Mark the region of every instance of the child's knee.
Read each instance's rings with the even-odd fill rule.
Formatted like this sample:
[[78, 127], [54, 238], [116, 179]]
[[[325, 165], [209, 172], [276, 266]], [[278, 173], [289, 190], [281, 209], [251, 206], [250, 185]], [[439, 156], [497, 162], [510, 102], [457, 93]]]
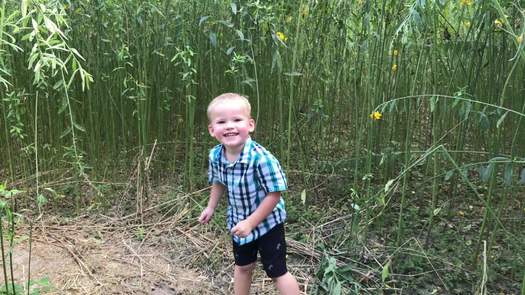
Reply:
[[275, 277], [273, 277], [271, 278], [274, 283], [279, 283], [277, 282], [283, 281], [287, 279], [287, 275], [290, 273], [287, 272], [279, 276]]
[[254, 263], [256, 262], [241, 266], [237, 265], [235, 265], [235, 267], [239, 272], [246, 273], [251, 273], [254, 269], [256, 264]]

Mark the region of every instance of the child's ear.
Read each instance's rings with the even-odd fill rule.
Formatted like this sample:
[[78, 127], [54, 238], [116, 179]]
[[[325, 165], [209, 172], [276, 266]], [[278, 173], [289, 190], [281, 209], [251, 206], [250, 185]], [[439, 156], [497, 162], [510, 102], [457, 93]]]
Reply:
[[256, 126], [254, 119], [252, 118], [249, 119], [249, 123], [250, 129], [249, 127], [249, 132], [253, 132], [255, 129], [255, 124]]
[[213, 133], [213, 128], [212, 124], [210, 124], [208, 125], [208, 129], [210, 136], [214, 137], [212, 136], [214, 136]]

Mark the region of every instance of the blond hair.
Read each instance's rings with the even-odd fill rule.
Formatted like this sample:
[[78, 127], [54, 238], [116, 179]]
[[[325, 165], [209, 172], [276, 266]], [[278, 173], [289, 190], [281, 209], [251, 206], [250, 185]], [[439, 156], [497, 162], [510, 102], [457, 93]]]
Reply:
[[240, 104], [245, 108], [249, 116], [251, 116], [251, 105], [249, 101], [246, 97], [236, 93], [224, 93], [214, 98], [209, 104], [207, 108], [207, 113], [208, 119], [211, 119], [211, 113], [214, 107], [219, 104], [227, 102], [232, 102]]

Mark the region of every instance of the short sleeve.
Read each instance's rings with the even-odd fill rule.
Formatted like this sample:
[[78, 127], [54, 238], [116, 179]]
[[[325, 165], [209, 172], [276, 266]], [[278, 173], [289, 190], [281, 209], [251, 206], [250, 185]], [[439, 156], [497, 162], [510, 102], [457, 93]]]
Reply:
[[217, 159], [216, 152], [216, 148], [215, 148], [210, 151], [208, 159], [208, 183], [210, 184], [219, 183], [223, 183], [220, 181], [219, 174], [219, 163]]
[[266, 193], [275, 192], [285, 191], [287, 188], [287, 183], [285, 174], [281, 167], [280, 163], [274, 156], [270, 155], [265, 155], [260, 158], [257, 164], [257, 177], [260, 184], [263, 188]]

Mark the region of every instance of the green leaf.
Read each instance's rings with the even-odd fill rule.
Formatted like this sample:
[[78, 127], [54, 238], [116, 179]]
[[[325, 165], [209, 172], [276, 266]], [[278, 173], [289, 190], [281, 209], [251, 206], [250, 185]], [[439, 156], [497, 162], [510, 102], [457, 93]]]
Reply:
[[231, 2], [231, 9], [233, 14], [236, 15], [237, 13], [237, 6], [235, 2]]
[[200, 26], [211, 16], [203, 16], [199, 19], [199, 23], [198, 26]]
[[286, 74], [284, 75], [291, 76], [302, 76], [303, 74], [299, 72], [287, 72], [283, 74]]
[[386, 280], [389, 277], [390, 273], [389, 269], [390, 267], [391, 261], [388, 261], [383, 267], [381, 275], [382, 281], [384, 284]]
[[333, 295], [339, 295], [343, 293], [341, 293], [342, 291], [342, 286], [341, 282], [337, 280], [335, 283], [335, 285], [331, 291], [330, 294]]
[[31, 18], [32, 26], [34, 31], [38, 31], [38, 26], [39, 28], [37, 21], [33, 18]]
[[209, 37], [210, 43], [213, 47], [217, 47], [217, 37], [216, 33], [212, 32], [210, 32]]
[[462, 106], [460, 110], [459, 111], [460, 116], [463, 120], [467, 120], [468, 119], [472, 109], [472, 103], [466, 101], [462, 103]]
[[452, 103], [452, 108], [456, 107], [462, 100], [461, 100], [459, 96], [456, 96], [453, 102]]
[[389, 103], [388, 102], [389, 107], [388, 112], [393, 112], [397, 110], [397, 101], [393, 101]]
[[489, 129], [490, 127], [490, 122], [487, 115], [483, 112], [480, 112], [480, 121], [479, 119], [480, 127], [483, 129]]
[[505, 185], [510, 186], [512, 183], [513, 171], [513, 167], [512, 163], [507, 163], [506, 165], [505, 163], [504, 178], [503, 176], [504, 183]]
[[391, 189], [390, 188], [394, 182], [396, 180], [394, 179], [390, 179], [386, 184], [384, 188], [384, 191], [387, 192]]
[[235, 48], [236, 47], [231, 47], [227, 49], [226, 52], [227, 55], [231, 55], [231, 54]]
[[496, 126], [498, 128], [500, 128], [501, 123], [502, 124], [508, 113], [508, 111], [504, 113], [498, 120]]
[[16, 189], [11, 190], [7, 190], [3, 189], [5, 190], [0, 190], [0, 195], [1, 195], [7, 198], [10, 198], [15, 195], [24, 192]]
[[53, 34], [59, 32], [59, 30], [55, 23], [48, 18], [46, 17], [44, 17], [44, 23], [48, 31]]
[[278, 50], [275, 50], [273, 54], [272, 61], [271, 69], [271, 73], [273, 73], [275, 68], [277, 68], [277, 72], [281, 72], [282, 66], [282, 59], [280, 54]]
[[494, 163], [491, 163], [485, 167], [481, 166], [479, 169], [480, 179], [484, 182], [488, 182], [488, 180], [489, 180], [495, 165]]
[[248, 77], [248, 78], [242, 81], [241, 80], [241, 84], [244, 84], [249, 86], [253, 89], [255, 88], [254, 84], [256, 81], [255, 79], [251, 78]]
[[70, 48], [71, 52], [75, 55], [82, 60], [85, 60], [83, 56], [79, 53], [77, 49], [73, 48]]
[[73, 124], [75, 128], [76, 129], [82, 132], [86, 132], [85, 128], [78, 124], [79, 123], [73, 122]]
[[52, 89], [59, 90], [63, 84], [63, 81], [62, 80], [58, 80], [52, 87], [54, 88]]
[[44, 277], [36, 280], [30, 280], [29, 284], [30, 288], [30, 294], [33, 295], [38, 295], [43, 293], [41, 292], [51, 291], [52, 289], [52, 285], [48, 277]]
[[520, 181], [519, 179], [518, 184], [525, 185], [525, 168], [523, 168], [520, 174]]
[[240, 40], [242, 41], [246, 39], [245, 38], [243, 32], [240, 30], [236, 30], [237, 35], [238, 35]]
[[492, 158], [488, 161], [491, 162], [508, 162], [509, 160], [509, 158], [500, 156], [497, 156]]
[[24, 18], [27, 14], [28, 7], [29, 5], [29, 1], [31, 0], [22, 0], [21, 5], [22, 18], [23, 16]]
[[69, 127], [61, 133], [60, 138], [64, 138], [65, 137], [69, 134], [70, 134], [72, 130], [71, 127]]
[[451, 170], [447, 172], [444, 179], [446, 181], [450, 180], [453, 176], [455, 172], [454, 170]]
[[306, 199], [306, 190], [302, 189], [304, 190], [301, 192], [301, 198], [300, 196], [302, 204], [305, 205]]
[[43, 195], [42, 194], [38, 194], [37, 199], [37, 203], [38, 207], [40, 207], [44, 205], [48, 202], [47, 198]]
[[434, 96], [435, 97], [431, 97], [430, 102], [430, 111], [433, 112], [434, 112], [437, 106], [437, 105], [439, 98]]
[[232, 22], [228, 21], [221, 20], [217, 22], [229, 28], [231, 28], [235, 25]]

